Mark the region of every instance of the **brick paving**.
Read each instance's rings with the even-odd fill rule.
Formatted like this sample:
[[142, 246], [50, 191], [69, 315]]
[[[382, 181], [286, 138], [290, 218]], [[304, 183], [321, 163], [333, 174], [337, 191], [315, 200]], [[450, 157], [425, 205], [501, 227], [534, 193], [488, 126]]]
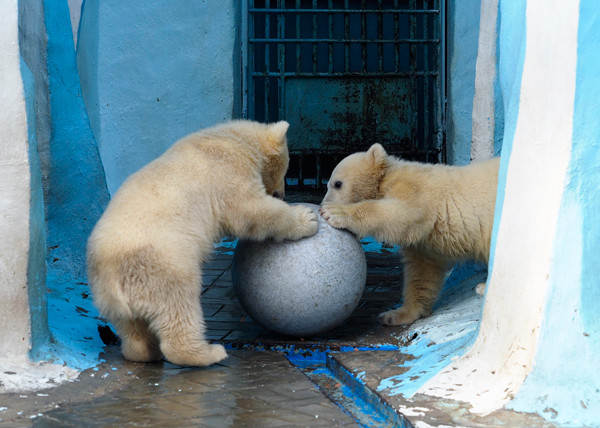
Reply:
[[231, 271], [232, 256], [226, 247], [218, 248], [211, 261], [207, 263], [204, 271], [202, 302], [209, 338], [215, 341], [225, 342], [234, 345], [261, 344], [266, 346], [290, 344], [299, 344], [304, 346], [336, 349], [347, 346], [355, 347], [362, 346], [369, 346], [381, 343], [397, 342], [397, 336], [406, 329], [382, 327], [376, 322], [376, 316], [401, 298], [402, 270], [400, 257], [397, 253], [383, 249], [381, 253], [367, 253], [367, 278], [364, 293], [357, 307], [348, 320], [335, 329], [320, 336], [309, 338], [290, 338], [267, 330], [252, 320], [241, 306], [235, 295], [232, 284]]
[[[400, 373], [403, 359], [413, 357], [390, 349], [406, 347], [413, 337], [413, 330], [401, 327], [381, 327], [374, 317], [400, 298], [402, 269], [399, 256], [395, 251], [367, 252], [367, 281], [361, 301], [349, 319], [339, 327], [317, 338], [289, 338], [266, 330], [249, 318], [233, 293], [230, 270], [233, 255], [226, 240], [205, 267], [202, 302], [209, 338], [228, 346], [229, 359], [209, 368], [184, 368], [167, 363], [139, 364], [124, 361], [116, 345], [107, 346], [102, 362], [95, 368], [82, 372], [77, 381], [34, 393], [0, 394], [0, 427], [119, 427], [123, 426], [176, 427], [355, 427], [402, 427], [422, 423], [426, 426], [552, 426], [538, 416], [502, 410], [485, 417], [476, 417], [456, 403], [446, 403], [427, 397], [414, 396], [410, 400], [377, 392], [380, 380]], [[406, 419], [402, 409], [429, 409], [426, 413]], [[362, 382], [347, 377], [360, 372], [364, 373]], [[476, 276], [466, 288], [473, 288], [482, 279]]]
[[[41, 408], [37, 409], [19, 393], [3, 398], [3, 405], [13, 406], [20, 401], [23, 414], [0, 423], [1, 427], [110, 427], [133, 426], [172, 427], [297, 427], [348, 427], [359, 426], [354, 419], [328, 399], [299, 371], [289, 364], [288, 360], [279, 353], [268, 351], [261, 352], [233, 350], [226, 361], [205, 369], [183, 368], [166, 363], [150, 364], [134, 364], [122, 361], [115, 353], [110, 368], [125, 371], [118, 379], [111, 380], [116, 390], [98, 393], [94, 390], [100, 384], [109, 381], [90, 378], [90, 372], [84, 372], [77, 383], [62, 386], [53, 391], [44, 391], [49, 397]], [[109, 367], [105, 365], [98, 374]]]
[[[333, 380], [336, 391], [324, 394], [326, 388], [316, 386], [303, 371], [292, 365], [284, 353], [268, 349], [339, 349], [343, 347], [366, 347], [397, 343], [402, 340], [403, 328], [385, 328], [378, 325], [374, 317], [398, 299], [401, 291], [401, 269], [399, 256], [395, 253], [368, 253], [367, 286], [358, 307], [344, 324], [332, 331], [315, 338], [291, 338], [268, 331], [250, 319], [238, 302], [233, 290], [230, 270], [232, 255], [226, 240], [204, 267], [202, 301], [208, 339], [228, 345], [230, 358], [210, 368], [183, 368], [166, 363], [136, 364], [123, 360], [117, 346], [107, 346], [104, 361], [96, 368], [83, 372], [76, 381], [37, 393], [21, 394], [0, 394], [0, 427], [84, 427], [142, 426], [179, 427], [188, 426], [211, 427], [393, 426], [371, 416], [351, 415], [328, 397], [340, 400], [340, 384]], [[359, 408], [353, 403], [346, 403], [345, 408]]]

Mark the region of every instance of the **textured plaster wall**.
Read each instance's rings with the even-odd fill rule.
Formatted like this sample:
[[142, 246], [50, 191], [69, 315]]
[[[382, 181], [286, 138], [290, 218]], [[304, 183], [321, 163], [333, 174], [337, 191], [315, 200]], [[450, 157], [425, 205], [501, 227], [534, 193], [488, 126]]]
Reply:
[[447, 86], [447, 160], [448, 164], [464, 165], [470, 163], [472, 126], [473, 106], [473, 101], [475, 93], [475, 74], [477, 57], [481, 0], [452, 0], [448, 2], [447, 17], [448, 21], [447, 30], [448, 61], [447, 70], [448, 75]]
[[166, 3], [161, 0], [150, 0], [136, 3], [136, 8], [127, 2], [84, 2], [79, 32], [78, 59], [83, 95], [104, 165], [109, 192], [113, 194], [126, 177], [160, 155], [178, 139], [191, 132], [240, 115], [239, 97], [241, 72], [239, 68], [239, 14], [240, 2], [229, 0], [217, 2], [194, 2], [176, 0]]
[[495, 89], [497, 78], [496, 69], [497, 65], [496, 56], [498, 9], [498, 0], [482, 0], [481, 4], [480, 25], [475, 81], [475, 94], [473, 98], [471, 160], [476, 161], [489, 158], [495, 155], [496, 110], [497, 103]]
[[573, 426], [600, 426], [600, 373], [598, 359], [600, 348], [600, 313], [597, 306], [600, 301], [600, 265], [597, 258], [600, 253], [600, 135], [600, 86], [598, 76], [600, 65], [600, 32], [600, 6], [595, 0], [581, 0], [578, 18], [576, 71], [572, 127], [572, 144], [569, 164], [557, 220], [558, 229], [555, 238], [543, 318], [534, 369], [525, 381], [511, 407], [523, 411], [536, 411], [561, 424]]
[[46, 59], [46, 36], [42, 3], [19, 1], [19, 48], [21, 56], [21, 76], [23, 83], [26, 108], [28, 143], [28, 154], [30, 169], [30, 222], [29, 257], [27, 272], [27, 288], [30, 310], [31, 334], [31, 357], [36, 360], [41, 357], [50, 340], [48, 324], [46, 272], [45, 258], [46, 254], [44, 193], [42, 183], [42, 164], [39, 153], [47, 150], [50, 134], [50, 119]]
[[534, 412], [557, 424], [567, 426], [597, 426], [600, 419], [600, 379], [597, 356], [600, 351], [600, 318], [597, 311], [599, 266], [597, 260], [600, 238], [598, 224], [600, 177], [598, 170], [600, 133], [598, 99], [600, 95], [597, 71], [600, 63], [598, 26], [600, 22], [600, 6], [592, 0], [569, 2], [541, 0], [517, 1], [507, 0], [500, 3], [499, 71], [505, 115], [504, 139], [492, 249], [491, 271], [478, 338], [469, 352], [441, 372], [419, 391], [423, 393], [470, 403], [472, 412], [484, 414], [505, 406], [519, 411]]
[[109, 199], [97, 145], [90, 127], [83, 99], [77, 69], [69, 9], [67, 2], [60, 0], [43, 0], [47, 37], [47, 65], [51, 112], [51, 135], [48, 151], [50, 160], [45, 184], [46, 192], [48, 261], [49, 315], [49, 326], [56, 343], [64, 346], [51, 350], [59, 353], [61, 359], [76, 368], [85, 368], [94, 364], [103, 345], [97, 333], [97, 310], [93, 307], [86, 281], [85, 247], [91, 231], [107, 204]]
[[31, 346], [28, 292], [27, 286], [30, 234], [30, 206], [31, 180], [28, 147], [27, 121], [23, 82], [21, 78], [18, 36], [18, 0], [0, 2], [0, 50], [2, 57], [0, 64], [0, 125], [0, 193], [0, 276], [0, 314], [0, 358], [14, 357], [27, 354]]

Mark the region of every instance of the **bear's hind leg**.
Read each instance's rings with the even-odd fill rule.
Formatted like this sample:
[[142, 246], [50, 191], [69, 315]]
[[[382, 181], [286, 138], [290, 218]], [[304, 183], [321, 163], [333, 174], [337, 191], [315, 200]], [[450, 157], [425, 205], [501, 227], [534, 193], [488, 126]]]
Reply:
[[164, 310], [160, 311], [154, 318], [152, 325], [160, 341], [160, 348], [166, 360], [176, 365], [191, 366], [208, 366], [221, 361], [228, 357], [224, 347], [218, 344], [209, 344], [204, 338], [205, 326], [202, 316], [200, 301], [198, 295], [179, 295], [177, 301], [171, 300], [164, 302]]
[[158, 345], [158, 339], [149, 329], [147, 321], [140, 319], [133, 319], [122, 318], [111, 321], [121, 340], [121, 350], [123, 355], [127, 360], [135, 362], [150, 362], [162, 359], [162, 353]]
[[424, 257], [420, 254], [409, 250], [405, 250], [404, 259], [404, 288], [403, 290], [404, 302], [401, 308], [381, 313], [378, 318], [382, 324], [391, 326], [402, 325], [408, 325], [420, 318], [430, 315], [439, 293], [443, 285], [445, 276], [447, 270], [446, 266]]

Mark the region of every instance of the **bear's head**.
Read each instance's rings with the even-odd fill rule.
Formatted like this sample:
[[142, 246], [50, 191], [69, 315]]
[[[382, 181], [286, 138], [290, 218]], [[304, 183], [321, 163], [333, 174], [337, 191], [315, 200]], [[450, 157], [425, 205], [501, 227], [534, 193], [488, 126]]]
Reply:
[[285, 121], [280, 121], [276, 123], [267, 125], [267, 136], [262, 142], [262, 151], [267, 156], [263, 166], [262, 177], [263, 184], [267, 193], [280, 199], [284, 199], [285, 189], [285, 175], [287, 171], [289, 163], [289, 155], [286, 134], [289, 127], [289, 123]]
[[335, 168], [327, 185], [328, 189], [322, 203], [330, 202], [343, 203], [353, 203], [369, 199], [376, 199], [378, 196], [380, 184], [388, 165], [388, 156], [384, 148], [379, 144], [374, 144], [365, 152], [354, 153], [343, 159]]

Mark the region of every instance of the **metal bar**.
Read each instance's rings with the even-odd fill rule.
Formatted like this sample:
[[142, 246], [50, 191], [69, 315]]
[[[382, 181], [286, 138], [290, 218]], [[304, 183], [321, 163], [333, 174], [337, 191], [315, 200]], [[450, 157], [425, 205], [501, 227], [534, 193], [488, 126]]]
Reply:
[[[380, 12], [376, 15], [377, 19], [377, 39], [383, 39], [383, 16]], [[378, 68], [380, 72], [383, 72], [383, 55], [384, 57], [383, 48], [384, 44], [378, 44]], [[380, 9], [382, 5], [382, 0], [378, 0], [378, 5]]]
[[[410, 78], [411, 88], [411, 105], [412, 109], [411, 116], [411, 139], [413, 147], [418, 147], [418, 108], [417, 85], [416, 73], [417, 71], [417, 52], [415, 43], [414, 44], [409, 45], [409, 60], [411, 76]], [[409, 17], [409, 39], [416, 37], [416, 16], [412, 13]], [[409, 0], [409, 8], [414, 9], [416, 8], [416, 0]]]
[[[301, 50], [300, 43], [297, 41], [300, 39], [301, 33], [301, 19], [299, 14], [296, 14], [296, 40], [294, 41], [296, 48], [296, 72], [300, 72], [301, 70]], [[300, 8], [300, 1], [302, 0], [296, 0], [296, 8]]]
[[[270, 72], [269, 62], [270, 62], [270, 45], [265, 45], [265, 61], [264, 98], [264, 122], [270, 122], [269, 111], [269, 96], [270, 80], [267, 76]], [[270, 38], [270, 14], [265, 14], [265, 36]], [[270, 0], [265, 0], [265, 6], [269, 8]]]
[[[254, 104], [255, 100], [254, 93], [254, 79], [252, 75], [254, 68], [255, 47], [254, 44], [250, 43], [250, 38], [254, 36], [254, 19], [257, 17], [248, 11], [247, 17], [248, 26], [247, 51], [248, 49], [247, 60], [246, 79], [248, 87], [248, 91], [245, 100], [245, 104], [248, 108], [246, 117], [251, 118], [255, 117], [255, 108]], [[249, 0], [249, 5], [251, 9], [254, 5], [254, 0]]]
[[[430, 85], [429, 78], [425, 77], [423, 80], [423, 97], [422, 102], [424, 114], [422, 120], [424, 132], [423, 144], [427, 147], [431, 147], [433, 143], [433, 135], [431, 115], [436, 114], [430, 110], [434, 106], [430, 104]], [[429, 54], [428, 45], [424, 44], [419, 48], [422, 48], [423, 60], [423, 66], [424, 70], [430, 70], [429, 59]], [[419, 17], [421, 20], [422, 36], [426, 38], [429, 34], [429, 22], [427, 14]], [[429, 0], [423, 0], [423, 7], [427, 8], [429, 4]]]
[[[328, 72], [333, 74], [334, 58], [334, 52], [333, 43], [329, 42], [328, 45]], [[329, 40], [333, 39], [333, 14], [328, 12], [328, 32]], [[332, 0], [328, 0], [328, 10], [333, 8]]]
[[317, 188], [321, 186], [321, 158], [320, 153], [317, 152], [315, 155], [315, 159], [316, 165], [315, 164], [316, 172], [316, 178], [315, 182], [314, 187]]
[[[445, 136], [446, 116], [446, 50], [445, 42], [438, 44], [438, 55], [435, 55], [439, 62], [435, 68], [440, 70], [440, 75], [436, 78], [438, 85], [438, 89], [436, 93], [436, 109], [437, 113], [436, 120], [436, 141], [439, 152], [438, 157], [438, 162], [446, 162], [446, 154], [444, 140]], [[438, 18], [439, 22], [437, 28], [439, 32], [435, 35], [441, 39], [445, 35], [446, 29], [446, 13], [444, 0], [439, 0], [439, 5], [440, 13]]]
[[[362, 42], [360, 46], [361, 50], [361, 69], [363, 73], [367, 73], [367, 47], [366, 43]], [[360, 14], [361, 22], [361, 40], [367, 40], [367, 14]], [[361, 0], [361, 6], [363, 9], [366, 7], [365, 0]]]
[[250, 8], [248, 12], [255, 13], [311, 13], [355, 13], [359, 14], [376, 13], [383, 13], [406, 14], [412, 15], [417, 14], [439, 14], [439, 9], [431, 9], [427, 10], [415, 9], [372, 9], [368, 10], [364, 9], [352, 9], [348, 8], [338, 9], [316, 9], [318, 8], [302, 9], [298, 5], [295, 9], [291, 9], [263, 8]]
[[304, 157], [302, 152], [298, 152], [298, 168], [299, 166], [298, 173], [298, 187], [304, 187], [304, 183], [303, 164], [303, 157]]
[[[350, 69], [350, 47], [349, 38], [350, 34], [349, 25], [349, 14], [344, 12], [344, 40], [344, 44], [345, 42], [344, 49], [344, 71], [349, 73]], [[345, 8], [348, 9], [349, 7], [349, 0], [345, 0], [344, 3]]]
[[[400, 43], [394, 43], [394, 71], [400, 71]], [[399, 14], [393, 14], [394, 28], [394, 36], [399, 39], [400, 26], [399, 25]], [[398, 0], [394, 0], [394, 7], [397, 8], [398, 6]]]
[[[444, 155], [445, 97], [445, 49], [443, 37], [445, 33], [445, 0], [410, 0], [406, 2], [381, 0], [342, 1], [264, 0], [263, 7], [257, 7], [254, 0], [247, 1], [243, 10], [248, 18], [246, 26], [246, 58], [245, 66], [247, 90], [245, 97], [248, 116], [261, 116], [260, 84], [264, 82], [264, 108], [265, 120], [274, 119], [276, 115], [281, 119], [285, 118], [285, 80], [290, 77], [337, 78], [404, 78], [410, 85], [410, 102], [412, 111], [407, 119], [411, 125], [412, 147], [398, 148], [403, 153], [441, 160]], [[304, 187], [312, 185], [313, 172], [308, 178], [305, 169], [312, 171], [312, 161], [316, 161], [316, 187], [321, 186], [327, 163], [324, 157], [330, 150], [301, 150], [298, 155], [299, 168], [297, 185]], [[256, 61], [262, 53], [260, 49], [264, 49], [264, 71]], [[360, 22], [360, 33], [355, 33], [351, 25]], [[343, 63], [338, 67], [335, 54], [341, 54]], [[406, 53], [409, 57], [409, 69], [405, 69]], [[261, 22], [265, 22], [263, 37], [257, 37], [262, 31]], [[324, 58], [327, 51], [327, 66], [319, 62]], [[406, 18], [408, 22], [408, 38], [404, 30]], [[303, 62], [309, 61], [312, 53], [312, 67]], [[296, 69], [291, 56], [296, 53]], [[337, 23], [343, 24], [343, 29], [338, 32]], [[342, 149], [339, 156], [346, 156], [346, 152]], [[360, 58], [361, 66], [355, 67]], [[285, 8], [291, 2], [292, 8]], [[308, 28], [312, 24], [312, 33]], [[295, 39], [293, 31], [295, 22]]]
[[338, 39], [318, 38], [298, 38], [294, 39], [290, 38], [281, 39], [269, 38], [268, 39], [262, 38], [251, 38], [249, 42], [264, 43], [279, 43], [296, 42], [315, 43], [319, 42], [330, 43], [339, 43], [362, 42], [368, 41], [370, 43], [375, 43], [382, 44], [389, 43], [426, 44], [435, 44], [440, 43], [440, 39], [385, 39], [381, 40], [353, 39], [349, 38]]
[[[312, 66], [313, 72], [317, 72], [318, 54], [318, 45], [316, 42], [312, 44]], [[317, 40], [318, 33], [317, 32], [317, 13], [314, 13], [312, 17], [312, 28], [313, 40]], [[313, 0], [312, 3], [313, 9], [317, 9], [317, 0]]]
[[[280, 76], [278, 84], [279, 99], [278, 114], [278, 120], [282, 120], [286, 117], [285, 106], [285, 74], [284, 76], [285, 68], [285, 46], [282, 42], [277, 44], [278, 70]], [[278, 28], [277, 29], [279, 39], [285, 39], [285, 17], [280, 13], [277, 17]], [[285, 7], [285, 0], [281, 0], [281, 7]]]
[[292, 76], [301, 77], [354, 77], [352, 78], [361, 77], [367, 77], [372, 78], [373, 76], [384, 77], [397, 77], [438, 76], [440, 72], [436, 71], [392, 72], [375, 72], [371, 73], [353, 72], [342, 72], [335, 72], [331, 73], [323, 72], [302, 72], [298, 73], [294, 72], [286, 72], [282, 73], [274, 72], [250, 72], [252, 76], [272, 77], [283, 76], [288, 77]]

